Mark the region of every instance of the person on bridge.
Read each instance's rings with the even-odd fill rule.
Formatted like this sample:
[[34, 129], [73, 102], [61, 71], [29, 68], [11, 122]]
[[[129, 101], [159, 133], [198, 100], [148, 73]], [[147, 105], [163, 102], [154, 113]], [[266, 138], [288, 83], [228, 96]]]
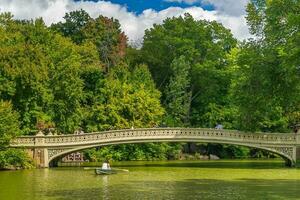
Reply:
[[102, 164], [102, 168], [100, 169], [105, 170], [111, 170], [111, 168], [108, 160], [107, 160]]
[[220, 129], [218, 130], [223, 129], [223, 125], [221, 124], [217, 124], [215, 128], [216, 129]]

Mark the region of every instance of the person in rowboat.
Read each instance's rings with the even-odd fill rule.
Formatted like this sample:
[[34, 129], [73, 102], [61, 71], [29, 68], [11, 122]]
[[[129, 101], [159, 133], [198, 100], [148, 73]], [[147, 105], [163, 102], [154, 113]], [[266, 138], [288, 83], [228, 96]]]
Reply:
[[102, 164], [102, 168], [100, 169], [105, 170], [111, 170], [111, 168], [108, 160], [107, 160]]

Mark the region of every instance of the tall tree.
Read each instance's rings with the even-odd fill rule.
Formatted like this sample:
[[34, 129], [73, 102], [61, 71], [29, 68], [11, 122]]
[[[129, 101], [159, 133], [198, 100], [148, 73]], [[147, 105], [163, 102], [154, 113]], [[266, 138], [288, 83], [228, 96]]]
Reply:
[[13, 110], [12, 105], [12, 104], [8, 102], [0, 101], [0, 151], [6, 149], [8, 146], [11, 140], [12, 139], [20, 134], [19, 123], [19, 121], [18, 120], [19, 116], [17, 112]]
[[12, 20], [2, 15], [1, 22], [4, 22], [0, 28], [0, 79], [7, 87], [1, 87], [0, 98], [6, 100], [12, 101], [13, 107], [20, 113], [21, 119], [21, 128], [28, 131], [34, 129], [37, 123], [47, 126], [55, 126], [61, 131], [66, 132], [70, 132], [77, 128], [80, 124], [80, 103], [83, 97], [82, 93], [83, 83], [79, 76], [81, 63], [83, 58], [79, 52], [78, 47], [67, 39], [59, 35], [54, 33], [45, 26], [44, 22], [40, 19], [33, 21], [18, 21]]
[[85, 38], [84, 36], [83, 29], [86, 24], [91, 20], [91, 18], [88, 13], [84, 10], [80, 9], [81, 10], [71, 11], [70, 13], [66, 13], [64, 17], [65, 22], [60, 22], [56, 24], [52, 24], [51, 28], [58, 31], [64, 35], [66, 37], [70, 37], [74, 43], [75, 42], [77, 44], [81, 44]]
[[173, 61], [171, 65], [172, 70], [173, 74], [170, 79], [168, 86], [166, 87], [165, 98], [166, 109], [168, 114], [166, 120], [168, 126], [183, 126], [189, 122], [190, 102], [191, 98], [190, 87], [190, 64], [186, 61], [184, 55]]
[[240, 114], [240, 126], [244, 129], [252, 130], [275, 131], [285, 131], [293, 123], [291, 117], [299, 112], [300, 93], [299, 60], [297, 56], [299, 56], [299, 48], [297, 40], [299, 34], [297, 22], [295, 24], [295, 19], [299, 15], [300, 7], [299, 1], [287, 0], [260, 1], [251, 1], [247, 7], [248, 15], [247, 19], [251, 32], [258, 37], [243, 44], [241, 52], [238, 58], [240, 78], [236, 81], [235, 86], [235, 95]]
[[141, 50], [143, 59], [149, 66], [150, 70], [159, 89], [163, 92], [162, 97], [164, 100], [166, 97], [165, 91], [169, 91], [166, 88], [169, 84], [173, 72], [171, 63], [180, 56], [184, 56], [186, 61], [190, 63], [190, 85], [189, 90], [191, 97], [189, 101], [192, 112], [191, 118], [191, 124], [195, 126], [207, 126], [206, 119], [202, 117], [208, 112], [207, 108], [210, 103], [214, 103], [217, 105], [222, 105], [226, 104], [226, 96], [230, 83], [230, 76], [227, 76], [226, 71], [228, 64], [227, 59], [227, 55], [236, 44], [236, 42], [229, 30], [225, 28], [220, 24], [214, 21], [210, 22], [204, 20], [196, 21], [189, 13], [182, 17], [167, 18], [161, 25], [155, 25], [150, 29], [145, 31], [144, 42]]
[[125, 50], [127, 46], [127, 38], [125, 34], [121, 31], [120, 27], [120, 23], [116, 19], [100, 16], [94, 19], [90, 17], [86, 11], [82, 10], [77, 10], [66, 14], [64, 18], [66, 22], [60, 22], [56, 24], [52, 24], [52, 29], [56, 30], [62, 33], [63, 35], [72, 39], [72, 41], [78, 44], [82, 44], [87, 42], [92, 43], [96, 46], [98, 53], [99, 59], [104, 65], [105, 71], [108, 72], [111, 67], [115, 65], [122, 60], [125, 54]]
[[99, 58], [105, 65], [106, 72], [108, 72], [110, 68], [120, 62], [123, 57], [125, 53], [125, 49], [127, 45], [127, 38], [120, 28], [119, 21], [112, 18], [108, 18], [103, 16], [100, 16], [97, 18], [89, 21], [83, 30], [85, 40], [91, 42], [95, 44], [98, 50]]
[[[93, 114], [87, 123], [87, 129], [91, 131], [94, 130], [100, 130], [115, 129], [135, 127], [152, 127], [158, 125], [164, 112], [159, 100], [160, 96], [160, 92], [155, 88], [149, 72], [145, 66], [140, 66], [131, 72], [126, 65], [114, 67], [109, 76], [105, 81], [104, 86], [101, 91], [102, 102], [94, 105], [93, 110]], [[145, 77], [142, 81], [141, 77]]]

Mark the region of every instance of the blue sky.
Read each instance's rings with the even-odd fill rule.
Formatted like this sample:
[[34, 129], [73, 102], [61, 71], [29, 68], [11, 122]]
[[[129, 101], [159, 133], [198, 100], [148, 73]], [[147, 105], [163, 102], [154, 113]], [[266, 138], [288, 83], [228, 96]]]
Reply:
[[[141, 14], [144, 10], [148, 9], [152, 9], [158, 11], [160, 11], [166, 9], [170, 7], [176, 7], [187, 8], [193, 6], [197, 6], [201, 7], [206, 10], [214, 10], [214, 6], [212, 4], [208, 3], [201, 3], [201, 1], [196, 1], [193, 3], [187, 3], [183, 1], [180, 2], [176, 1], [153, 0], [111, 0], [110, 2], [121, 5], [126, 6], [129, 12], [133, 12], [137, 14]], [[99, 0], [92, 0], [96, 2]]]
[[214, 20], [222, 24], [232, 32], [235, 37], [242, 40], [250, 37], [245, 18], [245, 6], [249, 0], [109, 0], [23, 0], [0, 0], [0, 12], [10, 12], [18, 19], [33, 19], [38, 17], [42, 17], [47, 25], [58, 22], [63, 20], [65, 13], [80, 9], [86, 10], [91, 16], [95, 18], [101, 15], [114, 18], [119, 20], [122, 29], [128, 37], [130, 43], [141, 43], [145, 30], [151, 28], [155, 24], [161, 24], [167, 17], [177, 17], [189, 12], [196, 20]]

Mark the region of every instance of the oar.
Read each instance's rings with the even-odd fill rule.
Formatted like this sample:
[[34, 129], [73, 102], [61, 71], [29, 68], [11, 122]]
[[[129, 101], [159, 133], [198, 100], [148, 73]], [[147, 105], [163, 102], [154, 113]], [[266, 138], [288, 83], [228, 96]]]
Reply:
[[82, 169], [87, 170], [93, 170], [98, 168], [100, 167], [85, 167]]
[[129, 170], [125, 169], [116, 168], [112, 168], [112, 170], [120, 171], [129, 172]]
[[[112, 170], [119, 171], [129, 172], [129, 170], [125, 169], [116, 168], [112, 168]], [[99, 168], [99, 167], [84, 167], [84, 170], [93, 170]], [[101, 169], [102, 168], [100, 168], [100, 169]]]

